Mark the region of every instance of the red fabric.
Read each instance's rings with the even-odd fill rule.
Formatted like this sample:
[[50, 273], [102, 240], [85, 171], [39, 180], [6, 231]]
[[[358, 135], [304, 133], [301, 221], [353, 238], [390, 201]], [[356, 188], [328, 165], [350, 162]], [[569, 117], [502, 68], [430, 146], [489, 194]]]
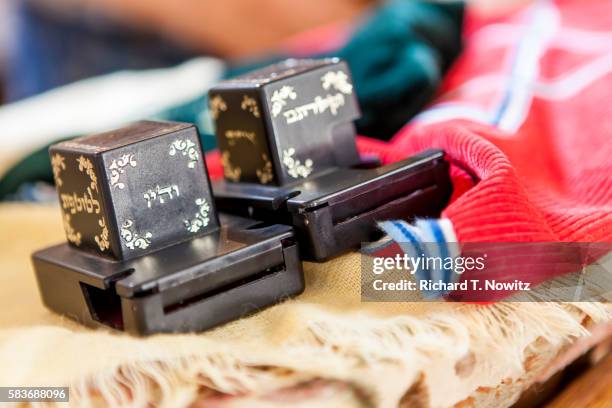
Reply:
[[[491, 23], [470, 18], [465, 50], [443, 85], [441, 95], [431, 107], [405, 127], [388, 143], [362, 137], [357, 140], [360, 152], [378, 154], [385, 164], [402, 159], [422, 150], [433, 147], [444, 149], [451, 163], [455, 192], [452, 202], [442, 214], [452, 220], [459, 242], [526, 242], [543, 241], [612, 242], [612, 53], [612, 2], [591, 0], [540, 4]], [[218, 155], [208, 156], [211, 176], [221, 177]], [[460, 114], [463, 109], [479, 110], [486, 118], [474, 118]], [[436, 112], [445, 112], [450, 118], [440, 120], [430, 115]], [[525, 115], [513, 114], [523, 110]]]
[[[443, 213], [453, 222], [459, 241], [551, 241], [612, 242], [612, 103], [612, 4], [608, 1], [564, 1], [549, 6], [558, 13], [557, 27], [538, 61], [539, 73], [525, 88], [531, 89], [538, 84], [547, 83], [556, 84], [560, 91], [577, 86], [580, 81], [570, 76], [580, 69], [585, 70], [586, 85], [569, 97], [557, 100], [535, 96], [529, 103], [527, 116], [516, 131], [507, 131], [491, 124], [459, 119], [423, 124], [417, 119], [399, 132], [389, 144], [383, 144], [363, 138], [359, 142], [361, 152], [378, 153], [385, 162], [392, 162], [429, 147], [443, 148], [455, 168], [452, 173], [456, 192], [454, 200]], [[498, 102], [507, 85], [502, 78], [492, 92], [475, 95], [457, 90], [468, 81], [493, 75], [500, 77], [508, 76], [519, 38], [534, 21], [529, 19], [538, 11], [535, 7], [507, 18], [505, 31], [498, 33], [477, 29], [492, 28], [485, 22], [471, 22], [474, 33], [466, 40], [466, 50], [446, 80], [444, 93], [433, 107], [456, 101], [491, 108]], [[565, 46], [564, 39], [583, 35], [583, 41], [600, 41], [600, 47], [586, 52]], [[516, 32], [516, 40], [499, 47], [492, 46], [501, 36]], [[471, 189], [468, 175], [472, 175], [474, 183]], [[519, 58], [514, 63], [519, 65], [525, 62]], [[588, 68], [592, 66], [600, 66], [599, 70]], [[558, 78], [567, 79], [565, 84]]]

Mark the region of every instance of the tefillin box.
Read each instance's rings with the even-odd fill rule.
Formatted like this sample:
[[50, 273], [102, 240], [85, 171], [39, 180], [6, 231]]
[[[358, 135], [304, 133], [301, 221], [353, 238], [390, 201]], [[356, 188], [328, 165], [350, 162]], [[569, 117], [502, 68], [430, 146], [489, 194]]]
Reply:
[[410, 219], [415, 217], [438, 216], [450, 197], [452, 188], [443, 151], [430, 150], [396, 163], [384, 166], [361, 162], [356, 146], [354, 120], [360, 116], [355, 90], [347, 64], [338, 59], [290, 60], [221, 83], [209, 91], [210, 114], [214, 120], [225, 180], [213, 184], [216, 203], [221, 210], [256, 218], [268, 223], [279, 222], [295, 226], [302, 254], [308, 260], [323, 261], [377, 237], [376, 221], [391, 219]]
[[33, 253], [33, 262], [43, 301], [51, 309], [89, 325], [104, 325], [138, 334], [202, 330], [245, 315], [302, 291], [304, 283], [296, 241], [291, 227], [284, 225], [262, 225], [257, 221], [224, 214], [217, 214], [196, 127], [189, 124], [166, 122], [141, 122], [115, 131], [79, 138], [50, 147], [51, 162], [59, 197], [67, 243]]
[[335, 167], [349, 167], [359, 164], [359, 157], [355, 143], [355, 128], [353, 122], [360, 114], [349, 72], [345, 63], [333, 60], [311, 60], [295, 61], [291, 60], [233, 80], [224, 81], [209, 92], [211, 117], [215, 120], [217, 138], [223, 165], [225, 178], [230, 181], [282, 186], [317, 175]]
[[136, 125], [114, 131], [56, 144], [50, 148], [51, 163], [59, 196], [67, 241], [75, 247], [116, 259], [125, 260], [140, 256], [185, 240], [204, 235], [218, 228], [219, 224], [210, 190], [209, 180], [205, 171], [197, 133], [193, 125], [177, 123], [142, 122]]

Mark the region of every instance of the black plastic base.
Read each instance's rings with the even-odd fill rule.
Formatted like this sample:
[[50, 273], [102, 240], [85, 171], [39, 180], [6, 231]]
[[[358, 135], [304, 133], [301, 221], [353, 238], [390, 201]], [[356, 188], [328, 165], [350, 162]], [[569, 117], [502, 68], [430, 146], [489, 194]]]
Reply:
[[247, 315], [286, 298], [301, 293], [304, 288], [304, 279], [297, 245], [291, 227], [280, 225], [262, 225], [256, 221], [220, 213], [221, 229], [215, 233], [170, 247], [132, 260], [121, 262], [113, 261], [77, 250], [66, 244], [51, 247], [34, 253], [32, 257], [40, 291], [44, 304], [51, 309], [90, 326], [106, 326], [136, 334], [200, 331]]
[[390, 219], [412, 219], [416, 217], [437, 217], [448, 202], [452, 192], [452, 186], [449, 174], [449, 165], [441, 150], [428, 150], [405, 160], [385, 166], [373, 168], [338, 168], [304, 181], [284, 187], [270, 187], [257, 184], [218, 182], [212, 184], [216, 203], [219, 210], [255, 218], [270, 223], [284, 223], [295, 227], [303, 258], [309, 260], [324, 261], [351, 249], [358, 248], [362, 243], [376, 239], [379, 232], [375, 222]]

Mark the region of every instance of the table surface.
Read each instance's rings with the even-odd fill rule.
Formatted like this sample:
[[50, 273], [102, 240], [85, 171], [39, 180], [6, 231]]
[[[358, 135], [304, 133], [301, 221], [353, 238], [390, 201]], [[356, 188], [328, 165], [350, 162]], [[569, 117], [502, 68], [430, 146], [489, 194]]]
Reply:
[[563, 408], [570, 407], [593, 408], [607, 408], [612, 407], [612, 354], [608, 354], [607, 357], [603, 358], [598, 364], [594, 366], [575, 380], [548, 405], [547, 408]]

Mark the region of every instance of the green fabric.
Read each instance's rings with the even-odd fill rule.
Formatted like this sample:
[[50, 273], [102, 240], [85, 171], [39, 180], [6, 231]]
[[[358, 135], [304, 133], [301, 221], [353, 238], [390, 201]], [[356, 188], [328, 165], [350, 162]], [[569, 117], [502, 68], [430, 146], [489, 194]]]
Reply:
[[[461, 36], [464, 2], [433, 3], [425, 1], [393, 0], [382, 5], [356, 30], [346, 45], [335, 52], [312, 56], [317, 57], [338, 56], [349, 63], [363, 116], [357, 123], [358, 131], [362, 134], [382, 139], [388, 139], [422, 109], [434, 94], [444, 74], [461, 50]], [[233, 77], [289, 57], [288, 55], [280, 55], [241, 65], [230, 67], [226, 77]]]
[[0, 200], [5, 199], [16, 193], [23, 184], [38, 181], [45, 181], [53, 184], [53, 176], [48, 152], [49, 144], [31, 154], [11, 168], [0, 180]]

